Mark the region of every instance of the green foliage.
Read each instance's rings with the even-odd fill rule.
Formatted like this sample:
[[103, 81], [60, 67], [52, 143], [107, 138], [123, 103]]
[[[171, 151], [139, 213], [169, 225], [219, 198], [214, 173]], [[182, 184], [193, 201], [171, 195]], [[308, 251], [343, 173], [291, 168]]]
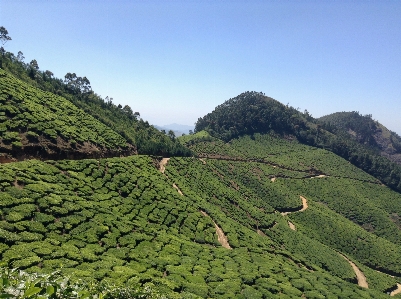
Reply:
[[[68, 73], [64, 81], [54, 77], [50, 71], [43, 72], [37, 69], [33, 70], [31, 66], [20, 61], [11, 53], [7, 52], [3, 57], [3, 69], [8, 72], [1, 70], [0, 81], [2, 92], [0, 96], [0, 133], [9, 130], [15, 131], [19, 127], [23, 128], [22, 133], [26, 135], [29, 142], [34, 143], [43, 137], [56, 144], [58, 135], [76, 151], [82, 147], [87, 150], [86, 142], [90, 142], [92, 146], [91, 150], [102, 149], [109, 153], [97, 156], [115, 156], [126, 155], [137, 151], [141, 154], [190, 156], [191, 152], [174, 138], [160, 132], [144, 120], [138, 119], [139, 113], [135, 112], [128, 106], [115, 105], [110, 98], [103, 99], [91, 90], [89, 80], [85, 77], [77, 77], [75, 73]], [[82, 157], [91, 157], [91, 155], [85, 155]], [[21, 146], [17, 142], [16, 147]], [[31, 125], [27, 127], [28, 121]], [[14, 76], [21, 80], [16, 80]], [[47, 114], [46, 118], [43, 113]]]
[[[59, 147], [61, 151], [73, 151], [68, 141], [73, 139], [79, 142], [74, 146], [76, 151], [81, 152], [85, 151], [85, 143], [89, 143], [94, 147], [98, 147], [95, 151], [113, 151], [117, 153], [129, 150], [128, 144], [124, 138], [97, 120], [86, 113], [64, 98], [37, 89], [15, 78], [7, 72], [0, 70], [0, 86], [2, 91], [0, 96], [8, 105], [1, 105], [1, 110], [5, 112], [6, 118], [2, 120], [2, 124], [9, 129], [0, 135], [3, 150], [8, 150], [7, 143], [12, 142], [12, 146], [20, 148], [22, 145], [36, 147], [40, 146], [39, 136], [43, 145], [45, 139]], [[64, 145], [59, 144], [58, 136], [64, 141]]]
[[[385, 157], [381, 156], [381, 147], [369, 145], [375, 142], [372, 134], [376, 133], [375, 128], [376, 124], [371, 120], [370, 116], [351, 118], [348, 125], [355, 128], [362, 137], [361, 143], [342, 130], [336, 130], [334, 125], [328, 125], [313, 118], [307, 111], [301, 113], [292, 107], [286, 106], [271, 98], [265, 96], [261, 93], [255, 92], [245, 92], [236, 97], [231, 99], [216, 107], [214, 111], [197, 120], [195, 132], [206, 131], [211, 135], [227, 142], [242, 135], [252, 135], [256, 133], [265, 133], [277, 134], [285, 138], [295, 138], [302, 143], [329, 150], [349, 161], [356, 166], [367, 172], [394, 189], [401, 191], [401, 166], [391, 161]], [[394, 141], [393, 148], [400, 144], [401, 138], [389, 132], [388, 140]]]
[[105, 283], [99, 283], [91, 281], [74, 281], [67, 277], [62, 275], [58, 272], [54, 272], [50, 274], [29, 273], [15, 269], [11, 269], [0, 267], [0, 298], [30, 298], [34, 299], [57, 298], [63, 299], [72, 298], [82, 299], [86, 298], [90, 299], [101, 298], [107, 299], [128, 298], [163, 298], [158, 293], [153, 291], [150, 286], [141, 288], [130, 285], [122, 286], [117, 286]]
[[[333, 258], [333, 251], [313, 240], [288, 229], [282, 216], [276, 213], [274, 206], [288, 195], [290, 205], [299, 206], [299, 196], [290, 188], [271, 194], [272, 199], [268, 202], [260, 195], [263, 189], [256, 184], [247, 186], [247, 181], [241, 182], [232, 167], [241, 174], [250, 170], [245, 162], [228, 163], [206, 159], [206, 164], [194, 158], [171, 158], [163, 176], [154, 166], [154, 161], [145, 155], [132, 157], [95, 160], [55, 161], [42, 162], [34, 160], [0, 165], [1, 181], [0, 203], [4, 220], [0, 221], [0, 252], [2, 261], [12, 267], [19, 267], [30, 273], [50, 273], [61, 268], [62, 275], [69, 275], [74, 279], [96, 279], [95, 286], [110, 283], [123, 287], [134, 283], [143, 288], [150, 282], [155, 286], [151, 288], [172, 298], [222, 298], [260, 295], [275, 298], [286, 296], [298, 297], [313, 290], [320, 295], [357, 294], [358, 288], [350, 282], [353, 278], [351, 269], [341, 257]], [[250, 169], [258, 167], [260, 171], [254, 171], [254, 180], [277, 170], [252, 162]], [[223, 248], [218, 241], [214, 222], [222, 229], [232, 249]], [[369, 298], [382, 298], [381, 294], [372, 290], [362, 292]], [[173, 182], [183, 191], [182, 197], [172, 186]], [[270, 185], [266, 192], [275, 192], [273, 183], [267, 180]], [[268, 237], [257, 234], [257, 229], [264, 231]], [[317, 283], [317, 277], [324, 277], [323, 284]], [[312, 289], [305, 289], [306, 281]], [[207, 212], [208, 218], [199, 212]], [[296, 282], [303, 279], [304, 285]], [[336, 285], [343, 286], [337, 290]]]

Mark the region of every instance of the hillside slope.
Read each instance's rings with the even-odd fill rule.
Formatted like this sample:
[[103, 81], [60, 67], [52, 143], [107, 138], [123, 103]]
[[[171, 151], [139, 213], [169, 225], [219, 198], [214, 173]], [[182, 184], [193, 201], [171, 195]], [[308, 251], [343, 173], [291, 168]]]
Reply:
[[382, 156], [374, 149], [367, 145], [360, 143], [346, 134], [339, 134], [329, 131], [306, 111], [302, 113], [291, 107], [286, 106], [277, 101], [258, 92], [245, 92], [231, 99], [216, 107], [214, 111], [197, 120], [195, 129], [196, 133], [204, 130], [214, 137], [227, 141], [245, 135], [251, 135], [255, 133], [275, 133], [287, 139], [296, 139], [304, 144], [327, 149], [342, 157], [363, 170], [374, 176], [393, 189], [401, 191], [401, 166]]
[[401, 137], [396, 134], [396, 133], [389, 130], [384, 126], [378, 122], [372, 119], [371, 115], [361, 115], [357, 112], [339, 112], [324, 116], [317, 120], [324, 125], [328, 130], [346, 133], [352, 138], [363, 144], [368, 145], [377, 150], [384, 156], [401, 165]]
[[[296, 231], [350, 257], [354, 262], [358, 261], [365, 269], [369, 284], [386, 290], [390, 285], [378, 282], [390, 278], [385, 273], [401, 277], [401, 269], [393, 262], [401, 259], [401, 224], [399, 220], [401, 213], [401, 195], [384, 186], [378, 181], [341, 158], [328, 151], [303, 145], [295, 141], [288, 141], [273, 136], [256, 134], [232, 140], [228, 143], [217, 140], [195, 142], [190, 147], [201, 160], [196, 168], [187, 164], [183, 167], [178, 165], [178, 175], [184, 184], [190, 184], [192, 189], [196, 186], [198, 194], [206, 194], [211, 202], [218, 200], [223, 205], [222, 210], [241, 221], [248, 218], [255, 230], [259, 229], [293, 253], [307, 255], [309, 259], [324, 261], [322, 248], [318, 246], [315, 253], [313, 242], [309, 240], [307, 246], [293, 236], [287, 236], [280, 229], [280, 222], [272, 226], [251, 212], [255, 208], [267, 213], [266, 204], [289, 217], [291, 224], [296, 227]], [[301, 213], [288, 213], [302, 210], [301, 196], [308, 199], [308, 207]], [[333, 267], [328, 265], [326, 260], [321, 266], [336, 273]], [[218, 186], [207, 187], [216, 179], [223, 182]], [[246, 207], [241, 215], [237, 206]], [[211, 175], [203, 177], [207, 170]], [[233, 194], [241, 194], [240, 200]], [[227, 203], [222, 202], [221, 197], [226, 198]], [[184, 193], [184, 187], [178, 184]], [[340, 277], [344, 274], [337, 273]]]
[[[298, 230], [293, 232], [287, 225], [287, 217], [275, 212], [274, 206], [284, 198], [281, 209], [298, 210], [296, 190], [286, 195], [276, 183], [275, 197], [262, 197], [258, 190], [263, 190], [264, 186], [251, 185], [247, 187], [233, 176], [221, 175], [223, 167], [240, 167], [240, 163], [216, 163], [208, 158], [205, 162], [191, 158], [171, 158], [165, 166], [164, 174], [155, 167], [155, 161], [144, 155], [131, 157], [94, 160], [40, 162], [33, 160], [0, 165], [0, 202], [2, 209], [0, 225], [0, 259], [11, 267], [18, 267], [31, 272], [48, 272], [62, 267], [62, 273], [84, 278], [94, 278], [115, 283], [126, 282], [144, 284], [151, 281], [156, 289], [174, 298], [386, 298], [383, 292], [396, 285], [397, 280], [375, 272], [368, 277], [369, 289], [358, 288], [355, 274], [348, 262], [333, 249], [313, 239], [311, 234], [298, 231], [304, 223], [291, 218]], [[346, 255], [356, 263], [358, 257], [345, 251]]]
[[139, 118], [139, 112], [135, 112], [127, 105], [124, 106], [113, 103], [113, 99], [108, 97], [104, 98], [92, 91], [89, 80], [85, 77], [80, 77], [73, 73], [68, 73], [63, 80], [52, 76], [54, 75], [49, 71], [42, 71], [37, 68], [33, 68], [31, 65], [17, 59], [13, 53], [7, 52], [2, 56], [2, 68], [30, 86], [63, 97], [123, 137], [128, 143], [133, 145], [137, 150], [139, 154], [147, 154], [167, 156], [177, 155], [178, 156], [190, 156], [191, 154], [188, 149], [180, 145], [175, 139], [160, 132], [152, 126], [146, 121]]
[[15, 159], [19, 160], [30, 158], [53, 159], [96, 157], [105, 157], [136, 154], [136, 148], [128, 143], [122, 136], [95, 119], [62, 97], [37, 89], [17, 79], [5, 71], [0, 70], [0, 151], [3, 161]]

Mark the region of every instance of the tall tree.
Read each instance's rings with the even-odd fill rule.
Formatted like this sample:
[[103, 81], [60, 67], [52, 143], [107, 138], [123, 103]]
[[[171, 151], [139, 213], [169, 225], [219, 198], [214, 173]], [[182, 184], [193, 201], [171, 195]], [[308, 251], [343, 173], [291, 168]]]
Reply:
[[23, 54], [23, 52], [19, 51], [17, 55], [17, 59], [19, 62], [23, 62], [23, 61], [25, 58]]
[[[5, 27], [1, 26], [0, 29], [0, 41], [4, 46], [7, 41], [12, 40], [10, 36], [8, 36], [8, 32]], [[0, 63], [0, 67], [2, 67], [2, 65], [5, 53], [5, 49], [2, 47], [0, 48], [1, 56]]]
[[8, 32], [6, 28], [2, 26], [0, 28], [0, 40], [3, 46], [6, 42], [12, 40], [10, 36], [8, 36]]

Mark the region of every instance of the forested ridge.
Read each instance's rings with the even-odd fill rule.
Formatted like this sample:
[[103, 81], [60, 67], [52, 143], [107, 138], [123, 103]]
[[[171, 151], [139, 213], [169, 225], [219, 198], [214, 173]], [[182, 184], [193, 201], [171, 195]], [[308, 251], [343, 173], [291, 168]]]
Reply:
[[[314, 119], [306, 110], [302, 113], [292, 107], [284, 105], [260, 92], [245, 92], [216, 107], [214, 111], [197, 120], [195, 132], [206, 131], [211, 135], [226, 141], [248, 134], [261, 133], [274, 133], [286, 138], [295, 138], [305, 144], [327, 149], [344, 158], [380, 180], [387, 185], [396, 190], [401, 191], [401, 166], [381, 155], [379, 149], [372, 146], [373, 139], [365, 134], [361, 134], [366, 142], [360, 143], [343, 130], [337, 129], [335, 125]], [[398, 146], [399, 138], [392, 134], [395, 146]]]
[[373, 120], [371, 115], [362, 115], [358, 112], [355, 111], [351, 112], [339, 112], [324, 116], [318, 119], [319, 123], [321, 123], [325, 129], [336, 134], [345, 134], [361, 143], [370, 147], [374, 150], [379, 151], [382, 155], [399, 164], [401, 164], [401, 137], [397, 134], [389, 130], [377, 121]]
[[[124, 106], [113, 103], [113, 98], [108, 96], [103, 98], [94, 92], [91, 88], [89, 78], [77, 76], [75, 73], [66, 73], [64, 80], [54, 77], [53, 73], [49, 70], [41, 71], [37, 61], [33, 60], [29, 63], [25, 63], [22, 51], [15, 55], [2, 49], [2, 69], [33, 87], [62, 97], [66, 99], [123, 137], [127, 142], [135, 147], [140, 154], [151, 154], [167, 156], [173, 155], [188, 156], [191, 154], [189, 150], [176, 141], [174, 134], [167, 135], [160, 132], [147, 122], [140, 118], [140, 112], [134, 112], [130, 106], [126, 105]], [[68, 114], [68, 110], [64, 113]]]

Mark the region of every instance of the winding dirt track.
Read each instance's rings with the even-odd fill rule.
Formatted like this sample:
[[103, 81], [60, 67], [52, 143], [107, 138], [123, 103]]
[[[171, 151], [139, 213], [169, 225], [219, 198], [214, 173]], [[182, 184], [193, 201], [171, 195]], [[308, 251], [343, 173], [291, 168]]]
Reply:
[[170, 158], [163, 158], [159, 163], [159, 171], [160, 169], [161, 173], [164, 173], [165, 169], [165, 167], [167, 164]]
[[[212, 220], [212, 221], [214, 224], [216, 229], [216, 233], [218, 237], [218, 241], [224, 248], [228, 249], [232, 249], [228, 242], [228, 240], [221, 228]], [[206, 217], [209, 217], [209, 215], [205, 212], [201, 210], [201, 214]]]
[[353, 269], [357, 277], [358, 285], [364, 288], [369, 288], [368, 285], [366, 278], [362, 271], [350, 260], [345, 256], [341, 254], [340, 254], [343, 258], [347, 260]]
[[307, 199], [305, 197], [301, 196], [300, 197], [302, 201], [303, 206], [300, 211], [304, 211], [308, 208]]
[[300, 210], [292, 212], [282, 212], [281, 214], [284, 216], [288, 215], [288, 214], [296, 212], [300, 212], [304, 211], [308, 208], [307, 199], [305, 197], [301, 196], [300, 197], [302, 201], [302, 208]]
[[401, 284], [398, 284], [397, 282], [397, 289], [391, 292], [390, 295], [390, 296], [394, 296], [401, 293]]

